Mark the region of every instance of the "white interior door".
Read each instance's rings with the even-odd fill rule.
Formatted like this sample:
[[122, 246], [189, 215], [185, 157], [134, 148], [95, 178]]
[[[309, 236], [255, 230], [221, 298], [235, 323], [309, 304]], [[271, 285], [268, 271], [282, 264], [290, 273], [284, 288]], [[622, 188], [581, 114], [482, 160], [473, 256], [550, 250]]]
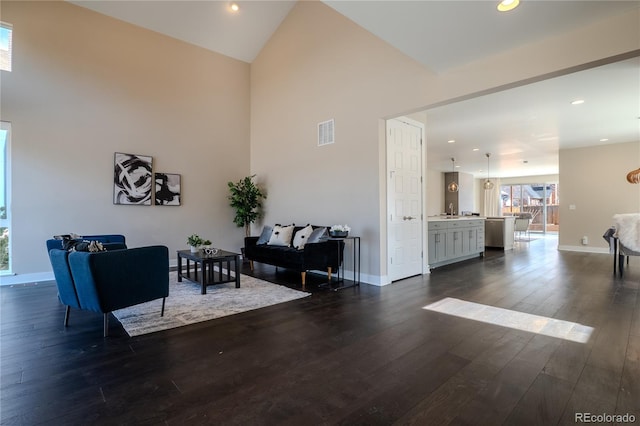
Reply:
[[397, 280], [422, 273], [423, 236], [422, 221], [423, 214], [422, 183], [422, 162], [423, 156], [422, 137], [423, 131], [421, 127], [397, 119], [387, 120], [387, 181], [388, 217], [388, 268], [391, 281]]

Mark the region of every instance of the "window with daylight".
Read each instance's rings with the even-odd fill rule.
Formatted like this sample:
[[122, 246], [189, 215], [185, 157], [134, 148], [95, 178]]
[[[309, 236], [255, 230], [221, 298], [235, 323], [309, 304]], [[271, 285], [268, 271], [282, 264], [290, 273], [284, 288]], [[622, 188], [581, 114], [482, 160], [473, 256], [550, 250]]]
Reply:
[[10, 221], [11, 217], [10, 212], [10, 151], [11, 123], [0, 120], [0, 275], [8, 273], [11, 273], [11, 256], [10, 237]]
[[12, 25], [0, 21], [0, 70], [9, 71], [13, 70], [12, 69]]
[[524, 213], [530, 214], [532, 220], [529, 229], [533, 232], [559, 232], [559, 187], [558, 183], [534, 183], [527, 184], [502, 185], [501, 189], [502, 211], [503, 215], [518, 215]]

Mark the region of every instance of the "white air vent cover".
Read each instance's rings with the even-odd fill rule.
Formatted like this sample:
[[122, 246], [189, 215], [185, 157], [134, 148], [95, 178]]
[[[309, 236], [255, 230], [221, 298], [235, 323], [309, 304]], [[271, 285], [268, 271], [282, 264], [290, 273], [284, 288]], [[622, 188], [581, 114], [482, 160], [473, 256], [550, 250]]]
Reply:
[[325, 121], [318, 124], [318, 146], [321, 146], [329, 144], [333, 144], [335, 140], [334, 137], [334, 119], [330, 119], [332, 120]]

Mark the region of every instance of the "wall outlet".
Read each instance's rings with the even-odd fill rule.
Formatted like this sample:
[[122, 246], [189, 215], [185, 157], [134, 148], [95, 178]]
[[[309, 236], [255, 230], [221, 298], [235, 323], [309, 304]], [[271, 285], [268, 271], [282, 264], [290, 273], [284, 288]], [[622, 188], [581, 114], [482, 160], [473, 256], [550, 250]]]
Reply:
[[581, 241], [583, 245], [588, 245], [588, 238], [587, 236], [583, 236]]

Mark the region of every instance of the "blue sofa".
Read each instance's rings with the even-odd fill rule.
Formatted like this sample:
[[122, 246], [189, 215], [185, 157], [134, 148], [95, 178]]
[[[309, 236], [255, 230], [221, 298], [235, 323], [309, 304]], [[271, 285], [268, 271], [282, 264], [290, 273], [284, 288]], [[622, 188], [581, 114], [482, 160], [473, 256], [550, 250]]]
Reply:
[[[68, 326], [70, 307], [103, 313], [104, 329], [104, 337], [108, 336], [108, 315], [115, 310], [162, 298], [161, 317], [164, 313], [165, 299], [169, 293], [169, 265], [168, 248], [164, 246], [152, 246], [128, 249], [120, 248], [125, 242], [113, 242], [112, 249], [100, 252], [92, 252], [68, 251], [55, 247], [55, 240], [48, 240], [47, 247], [54, 247], [48, 251], [57, 285], [59, 299], [66, 307], [64, 325]], [[86, 239], [98, 240], [97, 236], [87, 236]]]

